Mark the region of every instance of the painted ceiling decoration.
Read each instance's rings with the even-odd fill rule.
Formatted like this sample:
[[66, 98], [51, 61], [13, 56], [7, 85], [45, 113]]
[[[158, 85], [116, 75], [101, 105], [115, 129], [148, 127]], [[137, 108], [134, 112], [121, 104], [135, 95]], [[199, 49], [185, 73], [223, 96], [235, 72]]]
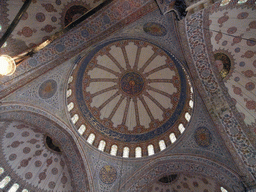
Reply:
[[[222, 187], [230, 191], [239, 192], [244, 190], [242, 183], [239, 182], [239, 178], [233, 173], [223, 167], [212, 162], [208, 165], [208, 160], [198, 157], [190, 156], [180, 157], [173, 155], [171, 156], [167, 156], [152, 160], [145, 164], [141, 168], [136, 174], [137, 175], [124, 181], [120, 187], [120, 191], [125, 191], [129, 192], [138, 191], [150, 191], [157, 192], [169, 190], [172, 191], [184, 191], [188, 192], [191, 191], [196, 192], [200, 191], [208, 190], [208, 192], [220, 192]], [[168, 177], [170, 182], [164, 183], [160, 181], [164, 177]], [[211, 169], [212, 165], [213, 167], [217, 166], [220, 168], [219, 170]], [[194, 174], [190, 174], [191, 171]], [[177, 174], [177, 177], [173, 176]]]
[[[2, 142], [1, 151], [1, 155], [3, 155], [5, 160], [1, 160], [0, 166], [7, 170], [9, 166], [14, 171], [17, 176], [12, 178], [17, 181], [21, 179], [30, 185], [30, 189], [34, 188], [34, 190], [45, 191], [73, 191], [72, 187], [70, 175], [67, 166], [59, 148], [54, 145], [51, 138], [37, 131], [33, 128], [28, 125], [18, 122], [12, 122], [4, 128], [1, 128], [1, 144]], [[31, 186], [36, 186], [35, 188]]]
[[[0, 191], [17, 192], [47, 191], [102, 192], [132, 192], [136, 191], [169, 192], [173, 191], [216, 192], [232, 192], [253, 191], [256, 186], [256, 142], [255, 135], [247, 131], [254, 132], [255, 122], [254, 98], [255, 92], [255, 13], [255, 0], [226, 0], [220, 1], [205, 9], [211, 2], [205, 0], [198, 2], [192, 10], [197, 12], [180, 21], [172, 11], [175, 7], [182, 13], [184, 1], [160, 0], [114, 0], [106, 6], [17, 66], [15, 73], [7, 77], [0, 76]], [[101, 0], [34, 0], [6, 45], [0, 52], [15, 54], [39, 43], [102, 2]], [[0, 5], [0, 36], [5, 30], [24, 1], [20, 0], [15, 1], [3, 0]], [[198, 0], [188, 0], [190, 6]]]
[[211, 145], [212, 140], [212, 136], [210, 131], [205, 127], [201, 127], [197, 128], [194, 134], [194, 137], [197, 144], [201, 147], [207, 147]]
[[[220, 192], [221, 190], [221, 185], [215, 181], [210, 178], [199, 176], [193, 176], [184, 174], [180, 173], [182, 174], [175, 174], [163, 177], [157, 181], [151, 184], [144, 189], [148, 191], [149, 192], [174, 192], [172, 191], [179, 192], [199, 192], [197, 191], [206, 192]], [[162, 182], [162, 180], [167, 178], [167, 181]]]
[[[242, 7], [240, 8], [234, 8], [227, 10], [223, 10], [210, 14], [209, 19], [209, 30], [212, 31], [211, 43], [213, 47], [213, 51], [217, 54], [224, 55], [220, 58], [216, 55], [216, 63], [220, 68], [222, 77], [224, 77], [224, 81], [230, 95], [236, 107], [244, 121], [252, 130], [251, 131], [256, 134], [256, 93], [255, 85], [256, 83], [256, 76], [255, 72], [256, 66], [256, 25], [255, 10], [251, 8]], [[234, 21], [238, 21], [240, 25], [234, 25]]]
[[[71, 22], [77, 19], [89, 10], [99, 5], [103, 1], [99, 0], [98, 1], [88, 0], [58, 0], [54, 1], [48, 0], [37, 0], [32, 2], [29, 7], [22, 17], [19, 23], [12, 33], [11, 38], [7, 42], [7, 46], [1, 49], [0, 53], [7, 53], [10, 55], [15, 56], [47, 40], [52, 35], [60, 31]], [[3, 0], [2, 5], [7, 7], [2, 7], [3, 13], [1, 13], [1, 20], [0, 24], [2, 27], [0, 34], [5, 32], [8, 27], [22, 6], [24, 2], [21, 0], [13, 1], [7, 0]], [[19, 47], [16, 47], [18, 43], [23, 44]]]
[[[45, 144], [47, 140], [43, 139], [42, 142], [42, 149], [38, 150], [39, 149], [34, 146], [38, 144], [32, 144], [33, 150], [31, 149], [34, 153], [31, 154], [31, 159], [36, 160], [42, 161], [42, 166], [46, 166], [46, 167], [43, 171], [41, 168], [37, 175], [30, 171], [33, 175], [36, 180], [39, 176], [39, 172], [40, 173], [43, 172], [41, 175], [50, 177], [52, 174], [51, 170], [52, 166], [56, 164], [56, 168], [61, 167], [58, 172], [59, 175], [59, 171], [68, 169], [68, 172], [65, 173], [65, 176], [71, 179], [71, 185], [74, 191], [90, 191], [89, 183], [87, 175], [87, 170], [84, 166], [84, 163], [81, 159], [81, 154], [74, 141], [72, 135], [65, 126], [63, 122], [57, 120], [53, 121], [53, 116], [51, 113], [50, 117], [46, 112], [39, 109], [30, 106], [12, 105], [8, 105], [6, 106], [0, 106], [1, 116], [1, 121], [0, 125], [1, 137], [3, 137], [5, 133], [6, 128], [13, 123], [24, 125], [26, 129], [31, 129], [32, 132], [38, 133], [44, 136], [48, 136], [52, 139], [52, 143], [60, 148], [61, 153], [57, 153]], [[10, 166], [7, 161], [8, 157], [6, 158], [5, 154], [1, 151], [0, 155], [1, 163], [6, 163], [2, 166], [4, 169], [4, 173], [0, 177], [3, 177], [7, 175], [11, 178], [15, 178], [17, 179], [12, 179], [8, 185], [3, 188], [5, 189], [11, 187], [10, 185], [15, 181], [21, 186], [31, 191], [46, 191], [39, 188], [35, 185], [31, 186], [28, 182], [18, 175]], [[50, 163], [48, 169], [47, 168], [47, 162], [44, 161], [52, 156], [59, 157], [58, 162], [55, 162], [54, 159], [48, 161]], [[37, 152], [38, 155], [33, 156], [36, 151], [40, 151], [46, 148], [45, 153], [41, 153], [38, 159], [39, 152]], [[30, 160], [30, 164], [33, 168], [35, 162]], [[34, 139], [38, 140], [36, 136], [35, 138], [31, 138], [32, 142], [34, 142]], [[3, 150], [2, 143], [1, 141], [0, 145], [0, 149]], [[43, 154], [48, 154], [48, 157], [44, 157]], [[23, 153], [22, 147], [19, 153]], [[45, 179], [40, 182], [48, 182]], [[22, 144], [30, 145], [27, 142]], [[20, 162], [16, 162], [18, 163], [16, 169], [17, 169]], [[58, 178], [59, 181], [63, 175], [60, 175], [61, 177]], [[45, 174], [44, 171], [46, 168], [47, 172]], [[31, 166], [24, 168], [25, 170]], [[18, 146], [21, 147], [21, 144]], [[27, 160], [29, 160], [29, 156]], [[17, 170], [21, 170], [22, 168]], [[12, 143], [8, 144], [11, 145]]]
[[[248, 96], [254, 98], [254, 92], [246, 92], [245, 84], [251, 81], [252, 76], [248, 77], [243, 73], [248, 71], [253, 73], [254, 68], [253, 64], [254, 58], [254, 52], [252, 46], [246, 45], [249, 39], [250, 45], [256, 34], [248, 32], [255, 30], [253, 26], [255, 18], [255, 1], [250, 1], [242, 3], [237, 1], [231, 1], [229, 6], [219, 7], [220, 3], [216, 4], [210, 9], [198, 12], [186, 20], [186, 32], [188, 45], [189, 50], [185, 49], [192, 54], [186, 58], [194, 63], [189, 62], [190, 69], [193, 73], [194, 78], [197, 78], [197, 82], [201, 83], [200, 92], [203, 98], [208, 98], [205, 102], [209, 110], [216, 114], [213, 117], [218, 125], [224, 128], [225, 132], [229, 138], [234, 148], [241, 157], [242, 164], [249, 171], [248, 180], [253, 184], [255, 176], [255, 137], [245, 124], [247, 117], [242, 121], [238, 112], [242, 108], [251, 121], [246, 121], [253, 125], [255, 121], [254, 111], [247, 110], [246, 103]], [[219, 73], [217, 64], [222, 60], [214, 61], [214, 51], [221, 52], [227, 56], [231, 62], [230, 70], [224, 80]], [[241, 108], [238, 107], [239, 100], [236, 94], [232, 94], [233, 86], [238, 86], [245, 91], [246, 97], [240, 100]], [[236, 77], [243, 79], [243, 82], [237, 83], [240, 85], [229, 83]], [[241, 19], [248, 14], [252, 15], [245, 20]], [[240, 66], [239, 62], [242, 62], [241, 66], [248, 66], [247, 70]], [[237, 97], [236, 101], [232, 100], [232, 97]], [[239, 28], [238, 35], [234, 32]], [[235, 33], [233, 36], [228, 33]], [[237, 109], [233, 107], [236, 104]]]
[[82, 127], [85, 132], [84, 137], [97, 147], [102, 139], [107, 145], [104, 151], [113, 151], [107, 148], [115, 146], [117, 151], [112, 154], [116, 154], [123, 156], [123, 148], [128, 147], [130, 152], [130, 156], [134, 157], [135, 147], [141, 147], [143, 156], [148, 153], [148, 155], [161, 150], [159, 142], [167, 146], [171, 140], [172, 144], [183, 132], [190, 119], [193, 105], [191, 84], [188, 79], [189, 78], [185, 70], [176, 58], [170, 53], [155, 45], [145, 41], [129, 39], [125, 40], [113, 41], [100, 46], [93, 51], [76, 66], [70, 77], [73, 79], [70, 83], [67, 92], [67, 110], [70, 112], [71, 120], [78, 130]]
[[109, 165], [104, 165], [106, 166], [102, 167], [99, 173], [100, 179], [103, 183], [108, 184], [110, 184], [114, 182], [117, 178], [117, 172], [115, 168]]
[[[6, 76], [1, 78], [0, 91], [0, 98], [7, 96], [10, 91], [13, 91], [28, 83], [34, 79], [66, 61], [69, 58], [76, 56], [76, 54], [98, 42], [103, 40], [120, 28], [117, 26], [125, 26], [135, 21], [133, 18], [138, 19], [147, 14], [157, 9], [157, 5], [154, 2], [146, 0], [131, 0], [119, 1], [117, 0], [112, 2], [110, 6], [106, 7], [102, 12], [98, 12], [92, 17], [84, 22], [82, 26], [73, 31], [71, 31], [66, 35], [56, 40], [32, 57], [19, 64], [15, 73], [11, 76]], [[39, 69], [37, 72], [29, 73], [33, 70]], [[9, 51], [13, 51], [12, 47]], [[10, 83], [13, 85], [9, 87]], [[7, 8], [4, 5], [3, 8]], [[29, 77], [26, 75], [30, 74]]]

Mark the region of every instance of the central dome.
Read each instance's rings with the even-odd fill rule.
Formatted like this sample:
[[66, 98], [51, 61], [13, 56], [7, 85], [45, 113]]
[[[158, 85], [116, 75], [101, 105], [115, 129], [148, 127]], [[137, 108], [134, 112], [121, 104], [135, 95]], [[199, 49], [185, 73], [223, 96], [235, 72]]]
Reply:
[[151, 142], [156, 138], [166, 140], [165, 136], [178, 129], [176, 125], [178, 119], [182, 122], [184, 118], [184, 107], [188, 104], [187, 97], [189, 84], [186, 78], [186, 74], [184, 70], [177, 60], [169, 53], [151, 43], [139, 40], [121, 40], [107, 43], [97, 48], [81, 61], [74, 70], [72, 76], [76, 80], [69, 83], [73, 93], [68, 99], [68, 103], [74, 103], [74, 110], [70, 110], [71, 118], [77, 116], [78, 119], [76, 125], [78, 129], [83, 124], [88, 134], [92, 133], [96, 136], [106, 141], [120, 145], [141, 144]]

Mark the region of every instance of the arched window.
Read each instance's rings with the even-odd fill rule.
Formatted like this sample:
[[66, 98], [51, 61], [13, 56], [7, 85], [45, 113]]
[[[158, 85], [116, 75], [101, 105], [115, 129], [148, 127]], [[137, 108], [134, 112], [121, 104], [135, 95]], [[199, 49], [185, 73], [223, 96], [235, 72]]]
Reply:
[[81, 125], [79, 129], [78, 130], [79, 134], [82, 135], [84, 134], [82, 133], [84, 133], [86, 129], [85, 125]]
[[220, 190], [221, 188], [221, 192], [228, 192], [225, 188], [221, 187]]
[[239, 0], [238, 3], [241, 4], [245, 3], [249, 0]]
[[135, 157], [137, 158], [141, 158], [142, 156], [142, 152], [141, 147], [136, 147], [135, 152]]
[[190, 90], [192, 94], [193, 92], [193, 88], [191, 86]]
[[20, 185], [16, 183], [14, 184], [13, 185], [9, 190], [8, 192], [16, 192], [18, 190], [19, 186]]
[[79, 117], [76, 113], [71, 119], [72, 123], [74, 124], [78, 121]]
[[3, 172], [4, 174], [4, 170], [1, 166], [0, 168], [0, 176]]
[[230, 4], [228, 3], [232, 0], [222, 0], [220, 6], [224, 6], [228, 4]]
[[128, 147], [124, 147], [123, 152], [123, 157], [125, 158], [129, 158], [129, 148]]
[[98, 148], [100, 151], [104, 151], [106, 144], [107, 143], [103, 140], [101, 140], [99, 144]]
[[169, 137], [172, 144], [173, 143], [176, 141], [176, 137], [174, 133], [171, 133]]
[[67, 98], [71, 96], [72, 92], [72, 90], [70, 88], [67, 92]]
[[148, 156], [154, 155], [154, 148], [152, 144], [148, 145], [147, 150], [148, 148]]
[[185, 128], [183, 124], [181, 124], [183, 123], [179, 124], [178, 128], [181, 134], [185, 131]]
[[160, 140], [159, 142], [159, 146], [161, 151], [165, 149], [166, 149], [166, 145], [164, 140]]
[[10, 182], [11, 178], [8, 176], [6, 176], [0, 183], [0, 189], [2, 189]]
[[185, 119], [189, 122], [191, 118], [191, 116], [187, 111], [185, 114]]
[[5, 42], [2, 46], [2, 48], [7, 47], [7, 42]]
[[95, 139], [95, 135], [92, 133], [91, 133], [88, 138], [87, 141], [88, 143], [92, 144], [93, 143]]
[[193, 100], [191, 100], [189, 101], [189, 105], [192, 109], [194, 105], [194, 104]]
[[116, 156], [118, 147], [116, 146], [118, 145], [112, 145], [110, 153], [111, 155]]
[[70, 103], [69, 103], [67, 107], [69, 112], [74, 108], [74, 103], [72, 102]]
[[73, 76], [70, 76], [68, 80], [68, 84], [72, 82], [73, 80]]

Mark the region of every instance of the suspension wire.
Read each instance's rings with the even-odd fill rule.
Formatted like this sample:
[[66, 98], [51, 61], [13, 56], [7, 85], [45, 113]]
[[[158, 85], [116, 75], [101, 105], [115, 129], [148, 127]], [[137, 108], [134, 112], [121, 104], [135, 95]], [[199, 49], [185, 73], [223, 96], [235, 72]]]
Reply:
[[[218, 33], [220, 31], [212, 30], [214, 29], [210, 29], [203, 27], [201, 28], [197, 26], [193, 26], [188, 24], [187, 26], [199, 29], [202, 29], [214, 32]], [[246, 38], [240, 37], [241, 39], [246, 40], [253, 42], [255, 42], [256, 44], [256, 40]], [[237, 36], [230, 34], [221, 32], [222, 34], [232, 37], [237, 37]]]

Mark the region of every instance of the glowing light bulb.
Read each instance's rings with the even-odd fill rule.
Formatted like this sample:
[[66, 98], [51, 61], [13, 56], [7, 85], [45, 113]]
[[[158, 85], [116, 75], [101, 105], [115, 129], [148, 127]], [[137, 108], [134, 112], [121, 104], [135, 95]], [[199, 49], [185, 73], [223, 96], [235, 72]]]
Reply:
[[11, 75], [15, 72], [16, 68], [16, 66], [15, 62], [10, 56], [6, 55], [2, 55], [1, 57], [0, 55], [0, 74], [3, 75], [7, 75], [7, 76]]

